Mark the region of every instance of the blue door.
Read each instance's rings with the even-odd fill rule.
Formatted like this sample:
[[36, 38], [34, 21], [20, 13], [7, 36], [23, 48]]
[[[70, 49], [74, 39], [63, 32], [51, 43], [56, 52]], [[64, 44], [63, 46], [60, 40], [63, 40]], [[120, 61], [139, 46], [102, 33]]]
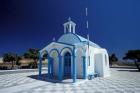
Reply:
[[64, 76], [67, 78], [71, 77], [71, 56], [69, 52], [67, 52], [66, 54], [65, 52], [64, 59]]

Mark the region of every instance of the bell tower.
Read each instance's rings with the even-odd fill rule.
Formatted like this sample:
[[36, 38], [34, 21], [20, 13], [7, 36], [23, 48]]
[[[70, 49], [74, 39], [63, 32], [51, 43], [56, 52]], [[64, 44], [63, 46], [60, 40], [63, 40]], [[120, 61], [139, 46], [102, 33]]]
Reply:
[[75, 28], [76, 24], [72, 21], [71, 22], [71, 18], [69, 16], [68, 22], [67, 22], [63, 24], [64, 26], [64, 33], [75, 33]]

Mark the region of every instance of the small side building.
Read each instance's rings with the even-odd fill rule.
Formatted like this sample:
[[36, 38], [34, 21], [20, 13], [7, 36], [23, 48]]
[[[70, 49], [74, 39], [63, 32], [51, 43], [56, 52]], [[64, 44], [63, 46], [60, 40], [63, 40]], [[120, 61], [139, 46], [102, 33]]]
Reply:
[[57, 41], [55, 40], [51, 42], [51, 43], [42, 49], [40, 51], [39, 71], [39, 77], [41, 77], [42, 59], [43, 54], [46, 53], [47, 53], [48, 57], [48, 79], [52, 78], [51, 77], [51, 76], [58, 77], [58, 81], [59, 79], [60, 81], [67, 78], [72, 78], [75, 83], [77, 78], [87, 79], [87, 77], [89, 74], [93, 74], [97, 73], [100, 77], [106, 77], [110, 75], [109, 68], [109, 59], [108, 54], [106, 49], [102, 48], [98, 45], [81, 36], [77, 35], [75, 32], [75, 28], [76, 24], [73, 21], [69, 20], [67, 21], [69, 22], [64, 23], [64, 33]]

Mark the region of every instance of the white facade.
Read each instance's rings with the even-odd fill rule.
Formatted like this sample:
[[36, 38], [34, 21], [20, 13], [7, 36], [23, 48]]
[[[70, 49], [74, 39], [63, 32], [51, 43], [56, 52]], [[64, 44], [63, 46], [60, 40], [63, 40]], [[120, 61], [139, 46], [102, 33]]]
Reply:
[[48, 45], [43, 49], [40, 52], [42, 56], [44, 52], [47, 52], [50, 59], [51, 59], [49, 67], [50, 72], [47, 73], [54, 75], [52, 76], [59, 77], [60, 79], [69, 78], [73, 78], [74, 80], [77, 78], [82, 78], [86, 79], [88, 75], [94, 74], [96, 73], [101, 77], [106, 77], [110, 75], [109, 68], [109, 59], [106, 49], [102, 48], [98, 45], [76, 34], [75, 33], [75, 28], [76, 24], [72, 21], [71, 22], [70, 18], [68, 22], [64, 24], [64, 34], [56, 41], [54, 41]]

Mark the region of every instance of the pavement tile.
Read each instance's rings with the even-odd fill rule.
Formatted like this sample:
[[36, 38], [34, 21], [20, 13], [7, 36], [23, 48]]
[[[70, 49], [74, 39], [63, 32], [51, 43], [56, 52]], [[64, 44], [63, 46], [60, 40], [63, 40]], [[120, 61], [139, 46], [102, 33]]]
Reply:
[[[39, 85], [36, 87], [31, 86], [33, 88], [27, 88], [30, 86], [23, 87], [21, 87], [21, 91], [13, 92], [16, 93], [140, 93], [140, 73], [138, 72], [121, 71], [117, 71], [120, 69], [111, 68], [111, 76], [106, 78], [100, 78], [102, 77], [96, 78], [92, 79], [94, 80], [87, 81], [78, 85], [74, 85], [70, 83], [70, 84], [57, 83], [45, 82], [47, 81], [42, 81], [44, 85]], [[11, 92], [9, 89], [9, 88], [12, 89], [12, 88], [24, 85], [31, 84], [35, 82], [41, 81], [31, 78], [30, 76], [39, 74], [37, 73], [39, 72], [26, 72], [24, 73], [6, 74], [0, 75], [0, 89], [0, 93], [4, 93], [4, 92], [1, 92], [1, 90], [5, 90], [7, 89], [7, 92], [5, 92], [6, 93], [10, 93]], [[121, 69], [124, 70], [126, 69]], [[42, 72], [45, 73], [47, 72]]]

